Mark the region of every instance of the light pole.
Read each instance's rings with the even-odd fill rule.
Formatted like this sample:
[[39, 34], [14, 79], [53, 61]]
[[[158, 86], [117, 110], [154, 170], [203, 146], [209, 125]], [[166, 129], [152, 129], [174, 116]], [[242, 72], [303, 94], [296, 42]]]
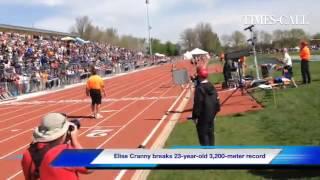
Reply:
[[147, 15], [147, 24], [148, 36], [149, 50], [150, 55], [152, 56], [152, 45], [150, 33], [151, 28], [149, 18], [149, 0], [146, 0], [146, 9], [147, 13], [146, 11]]

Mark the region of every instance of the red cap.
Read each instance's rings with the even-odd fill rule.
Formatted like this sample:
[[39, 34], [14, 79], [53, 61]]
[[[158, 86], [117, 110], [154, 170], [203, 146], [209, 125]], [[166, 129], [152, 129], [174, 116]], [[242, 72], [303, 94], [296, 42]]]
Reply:
[[309, 44], [305, 41], [302, 41], [301, 44], [303, 46], [307, 46]]
[[201, 68], [198, 73], [198, 76], [201, 78], [207, 78], [208, 76], [208, 72], [206, 68]]

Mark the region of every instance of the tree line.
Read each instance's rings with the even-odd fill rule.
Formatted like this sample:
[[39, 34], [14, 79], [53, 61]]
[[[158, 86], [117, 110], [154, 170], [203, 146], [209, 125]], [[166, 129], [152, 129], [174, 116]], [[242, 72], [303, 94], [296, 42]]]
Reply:
[[[300, 41], [304, 40], [308, 41], [312, 39], [320, 39], [320, 33], [315, 34], [311, 35], [307, 33], [302, 29], [296, 28], [288, 30], [281, 30], [279, 29], [274, 31], [270, 33], [263, 30], [255, 32], [255, 37], [257, 38], [257, 42], [256, 42], [258, 50], [262, 51], [267, 49], [271, 49], [294, 48], [298, 46], [299, 46]], [[240, 49], [248, 46], [248, 42], [246, 41], [250, 38], [243, 32], [239, 31], [235, 31], [230, 35], [222, 35], [222, 43], [224, 47], [224, 49]]]
[[[83, 16], [75, 19], [75, 24], [71, 28], [71, 33], [76, 34], [80, 37], [86, 40], [90, 40], [90, 41], [107, 43], [134, 50], [149, 53], [149, 47], [145, 38], [140, 38], [129, 35], [119, 35], [117, 29], [113, 28], [106, 28], [97, 26], [92, 23], [91, 19], [87, 16]], [[174, 56], [179, 54], [179, 45], [169, 41], [164, 43], [157, 39], [152, 39], [152, 51], [168, 55], [169, 56]]]
[[188, 28], [184, 30], [181, 34], [181, 41], [180, 43], [184, 51], [188, 50], [189, 51], [195, 48], [200, 48], [211, 53], [219, 53], [222, 49], [219, 37], [218, 37], [217, 33], [214, 32], [211, 25], [208, 23], [203, 23], [203, 22], [198, 24], [193, 28]]
[[[200, 48], [211, 53], [218, 54], [223, 51], [236, 50], [247, 48], [249, 45], [247, 40], [249, 39], [248, 33], [241, 31], [235, 31], [229, 35], [223, 35], [219, 38], [218, 34], [214, 32], [212, 26], [208, 23], [202, 22], [191, 28], [186, 28], [180, 35], [180, 40], [177, 44], [169, 41], [163, 42], [156, 38], [151, 38], [152, 46], [152, 52], [154, 53], [158, 52], [170, 56], [175, 56], [187, 51], [189, 51], [195, 48]], [[94, 25], [88, 16], [84, 16], [76, 18], [74, 26], [73, 25], [70, 32], [78, 34], [82, 39], [98, 42], [110, 43], [114, 45], [148, 53], [149, 51], [148, 41], [144, 38], [140, 38], [129, 35], [119, 35], [117, 29], [113, 28], [105, 28]], [[261, 51], [269, 49], [293, 48], [299, 45], [300, 40], [320, 39], [320, 33], [312, 35], [308, 34], [302, 29], [295, 28], [290, 30], [276, 30], [270, 33], [263, 30], [254, 32], [257, 39], [257, 49]]]

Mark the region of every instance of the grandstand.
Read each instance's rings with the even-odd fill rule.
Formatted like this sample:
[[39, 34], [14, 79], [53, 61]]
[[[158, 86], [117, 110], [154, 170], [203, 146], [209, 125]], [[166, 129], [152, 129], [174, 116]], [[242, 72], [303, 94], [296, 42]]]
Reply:
[[[63, 37], [78, 37], [74, 34], [66, 33], [40, 29], [0, 24], [0, 86], [5, 92], [14, 96], [53, 88], [80, 82], [88, 76], [88, 72], [89, 66], [94, 66], [99, 70], [99, 74], [102, 76], [129, 71], [149, 65], [152, 63], [147, 63], [147, 58], [142, 54], [129, 49], [123, 48], [108, 44], [92, 42], [84, 44], [75, 40], [63, 40]], [[6, 93], [4, 97], [8, 97]]]
[[42, 35], [56, 36], [61, 37], [68, 36], [75, 37], [78, 35], [69, 33], [55, 31], [42, 29], [36, 28], [25, 27], [19, 26], [10, 25], [4, 24], [0, 24], [0, 32], [10, 32], [19, 33], [35, 35]]

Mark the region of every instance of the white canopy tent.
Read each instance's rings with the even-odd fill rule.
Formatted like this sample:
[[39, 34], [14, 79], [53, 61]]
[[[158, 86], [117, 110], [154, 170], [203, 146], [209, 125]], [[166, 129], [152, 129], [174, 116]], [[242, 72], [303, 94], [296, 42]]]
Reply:
[[196, 48], [194, 49], [190, 52], [192, 55], [206, 55], [209, 53], [201, 49], [197, 48]]
[[81, 44], [85, 44], [90, 43], [90, 41], [86, 41], [78, 37], [75, 39], [75, 40]]
[[165, 55], [164, 54], [156, 53], [155, 52], [155, 56], [160, 57], [165, 57]]
[[185, 53], [184, 54], [184, 59], [189, 60], [193, 58], [192, 54], [188, 51]]
[[62, 41], [73, 41], [77, 40], [71, 37], [68, 36], [66, 37], [61, 38]]

